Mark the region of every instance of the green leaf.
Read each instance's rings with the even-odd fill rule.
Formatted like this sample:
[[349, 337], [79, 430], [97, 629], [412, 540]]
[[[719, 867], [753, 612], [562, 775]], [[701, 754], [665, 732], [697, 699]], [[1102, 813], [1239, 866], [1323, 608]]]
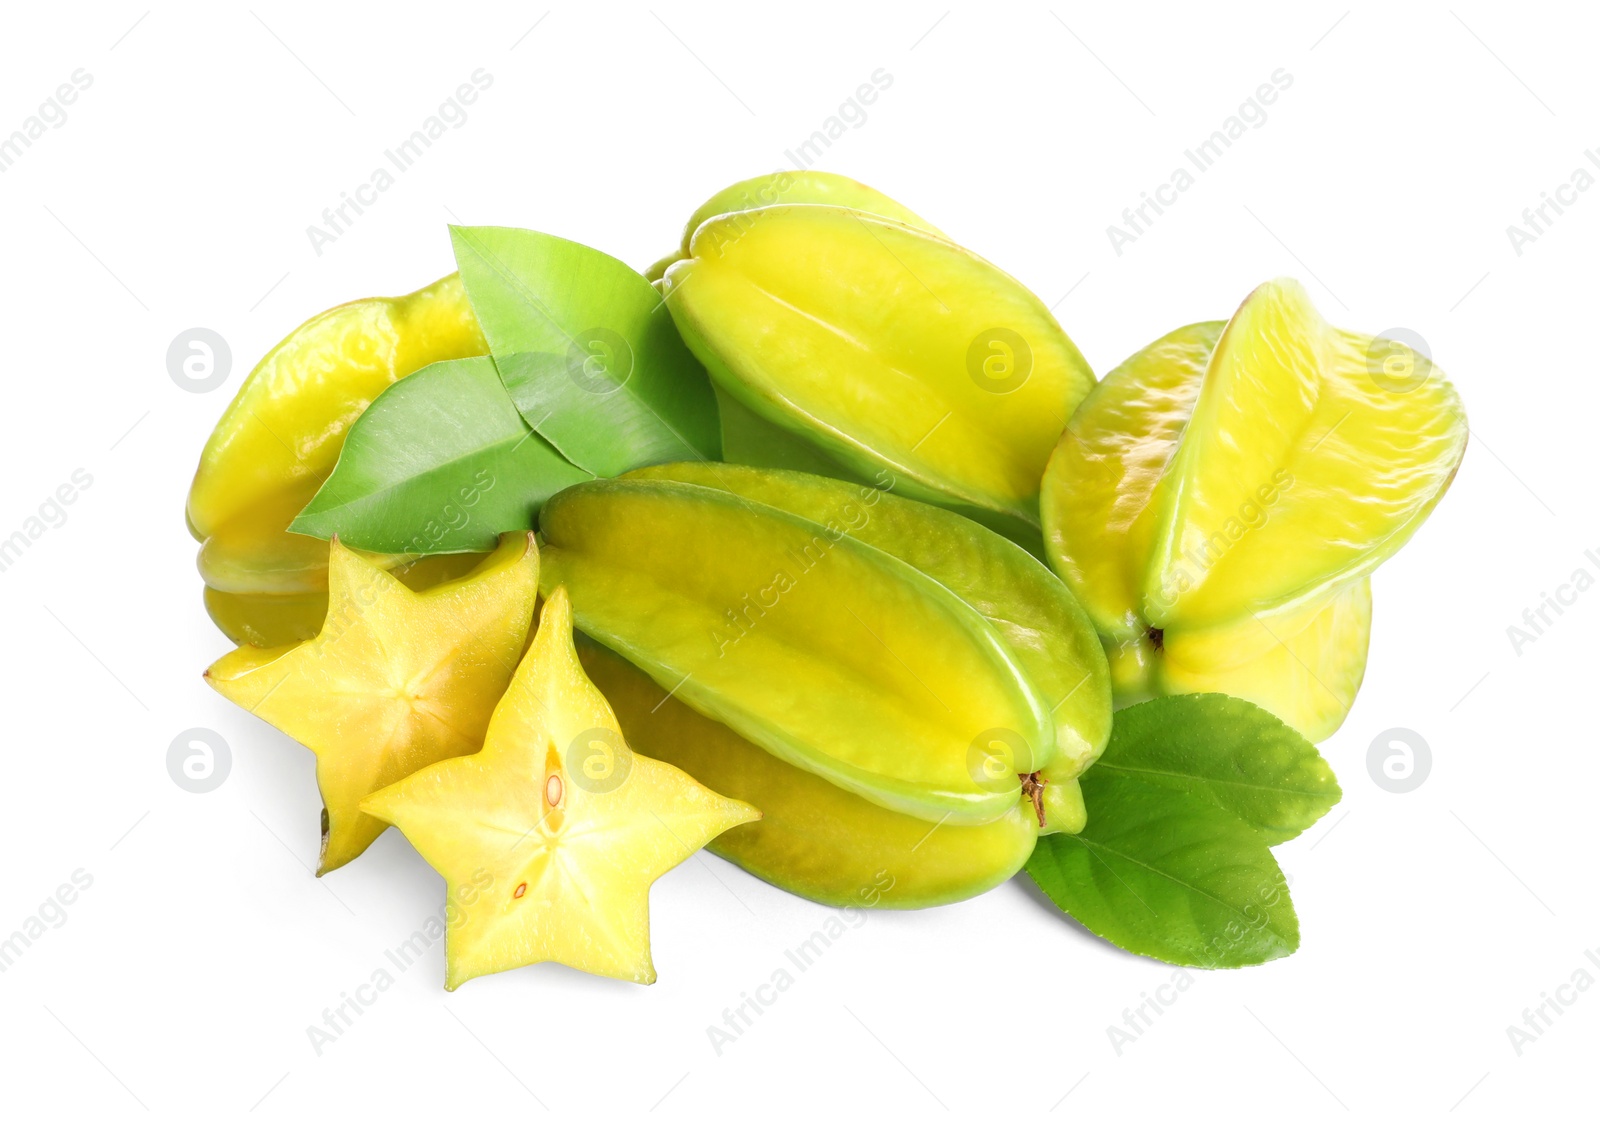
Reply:
[[614, 258], [586, 246], [534, 231], [497, 227], [451, 227], [455, 255], [469, 299], [508, 391], [524, 419], [571, 462], [598, 476], [611, 476], [648, 464], [720, 458], [719, 416], [708, 376], [683, 343], [658, 291], [642, 276]]
[[1271, 713], [1247, 701], [1218, 693], [1163, 697], [1117, 711], [1108, 748], [1096, 766], [1097, 770], [1201, 795], [1260, 830], [1272, 845], [1291, 839], [1312, 825], [1339, 801], [1342, 794], [1332, 769], [1308, 740]]
[[1080, 779], [1090, 818], [1084, 832], [1043, 836], [1025, 868], [1052, 901], [1094, 933], [1126, 950], [1178, 965], [1209, 968], [1255, 965], [1290, 954], [1299, 946], [1299, 929], [1285, 880], [1263, 836], [1239, 818], [1201, 796], [1103, 771], [1096, 765]]
[[569, 463], [522, 420], [488, 357], [436, 362], [390, 385], [352, 425], [333, 473], [288, 529], [323, 539], [338, 535], [345, 544], [368, 550], [416, 555], [489, 550], [502, 532], [531, 528], [542, 502], [558, 490], [593, 477]]

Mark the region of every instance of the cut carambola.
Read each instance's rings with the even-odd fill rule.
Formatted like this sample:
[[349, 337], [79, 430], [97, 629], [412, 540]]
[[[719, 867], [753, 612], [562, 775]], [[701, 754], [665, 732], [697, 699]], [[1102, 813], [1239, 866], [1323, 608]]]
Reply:
[[477, 751], [497, 700], [505, 690], [528, 633], [538, 589], [538, 555], [531, 533], [503, 535], [499, 548], [469, 576], [418, 593], [336, 541], [330, 546], [328, 608], [317, 637], [304, 643], [268, 648], [242, 646], [217, 661], [205, 672], [208, 683], [221, 694], [310, 748], [317, 756], [317, 779], [325, 807], [319, 875], [357, 858], [385, 828], [385, 823], [359, 811], [360, 801], [377, 789], [441, 759]]
[[480, 752], [432, 765], [374, 794], [362, 803], [363, 811], [397, 825], [447, 883], [446, 987], [451, 990], [473, 977], [540, 962], [555, 961], [589, 972], [645, 984], [656, 980], [649, 942], [648, 893], [652, 883], [723, 831], [760, 818], [759, 810], [710, 790], [676, 767], [632, 752], [622, 740], [611, 706], [585, 675], [574, 651], [571, 616], [565, 591], [557, 587], [543, 603], [537, 635], [494, 711]]

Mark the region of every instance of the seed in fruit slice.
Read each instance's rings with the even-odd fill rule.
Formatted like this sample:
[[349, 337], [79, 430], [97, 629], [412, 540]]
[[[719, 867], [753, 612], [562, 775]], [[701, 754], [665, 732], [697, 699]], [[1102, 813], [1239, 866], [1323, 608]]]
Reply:
[[713, 793], [676, 767], [630, 753], [607, 700], [585, 676], [573, 646], [571, 612], [565, 589], [556, 588], [544, 605], [535, 639], [493, 716], [481, 753], [438, 763], [371, 796], [361, 806], [400, 827], [425, 860], [445, 877], [450, 898], [460, 910], [446, 937], [447, 990], [477, 976], [551, 960], [599, 975], [650, 984], [656, 977], [649, 946], [648, 891], [654, 881], [727, 829], [760, 818], [754, 807]]
[[335, 540], [330, 547], [328, 609], [321, 631], [305, 644], [276, 648], [242, 647], [217, 661], [206, 673], [207, 681], [220, 693], [310, 748], [318, 756], [317, 775], [325, 809], [319, 876], [357, 858], [388, 825], [359, 811], [360, 801], [374, 791], [438, 760], [477, 751], [495, 705], [511, 678], [531, 623], [538, 581], [538, 555], [531, 533], [504, 535], [498, 548], [470, 575], [418, 593]]

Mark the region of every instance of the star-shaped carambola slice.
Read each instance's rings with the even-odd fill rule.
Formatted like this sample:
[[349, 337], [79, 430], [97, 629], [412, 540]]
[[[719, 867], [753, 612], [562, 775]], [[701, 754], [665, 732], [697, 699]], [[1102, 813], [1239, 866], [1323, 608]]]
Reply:
[[601, 975], [648, 984], [657, 978], [649, 948], [648, 892], [654, 881], [727, 829], [760, 818], [757, 809], [711, 791], [677, 768], [629, 752], [610, 704], [585, 675], [573, 647], [571, 611], [565, 589], [559, 586], [545, 603], [535, 639], [492, 718], [482, 752], [433, 765], [367, 798], [362, 809], [398, 825], [426, 861], [444, 876], [455, 911], [446, 935], [447, 990], [478, 976], [549, 960]]
[[429, 764], [479, 750], [496, 703], [512, 677], [532, 623], [538, 583], [538, 551], [531, 533], [504, 534], [497, 549], [468, 575], [419, 593], [335, 540], [329, 552], [329, 609], [320, 633], [308, 642], [279, 648], [240, 647], [208, 668], [205, 679], [220, 693], [310, 748], [317, 755], [317, 779], [325, 808], [318, 876], [357, 858], [389, 825], [360, 811], [361, 799]]

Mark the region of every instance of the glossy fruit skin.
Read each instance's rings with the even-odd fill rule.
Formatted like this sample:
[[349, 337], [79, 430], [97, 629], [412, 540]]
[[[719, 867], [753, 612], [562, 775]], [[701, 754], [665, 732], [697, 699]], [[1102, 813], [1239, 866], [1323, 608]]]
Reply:
[[[606, 693], [638, 751], [677, 764], [713, 788], [762, 807], [764, 820], [718, 839], [716, 851], [779, 887], [836, 906], [923, 908], [976, 895], [1016, 873], [1043, 831], [1080, 830], [1085, 815], [1076, 777], [1101, 751], [1110, 732], [1110, 677], [1093, 625], [1057, 578], [1019, 546], [951, 512], [865, 486], [799, 473], [729, 464], [674, 464], [641, 469], [617, 480], [581, 485], [553, 498], [543, 515], [546, 587], [567, 586], [581, 627], [606, 642], [580, 646], [588, 672]], [[933, 648], [934, 663], [985, 631], [1050, 713], [1048, 746], [1018, 763], [1013, 746], [999, 743], [992, 790], [1001, 796], [982, 817], [954, 813], [941, 790], [861, 784], [826, 760], [835, 738], [815, 715], [862, 704], [805, 666], [809, 659], [865, 659], [852, 677], [874, 698], [895, 692], [895, 683], [874, 683], [884, 664], [904, 666], [917, 686], [949, 701], [942, 723], [963, 709], [939, 669], [919, 662]], [[762, 557], [753, 572], [795, 567], [794, 585], [774, 600], [757, 600], [747, 629], [700, 641], [709, 649], [699, 663], [678, 637], [706, 630], [682, 609], [679, 570], [699, 576], [720, 569], [725, 555]], [[896, 600], [895, 586], [876, 583], [886, 574], [908, 584], [915, 599], [964, 605], [961, 629], [942, 640], [882, 624], [869, 605]], [[753, 682], [761, 695], [797, 704], [786, 745], [763, 723], [729, 702]], [[852, 606], [836, 622], [860, 613], [875, 623], [845, 636], [843, 654], [811, 630], [831, 598]], [[927, 761], [909, 728], [887, 756], [908, 782]], [[810, 570], [794, 566], [795, 549], [773, 551], [772, 543], [797, 522], [817, 555]], [[749, 658], [763, 630], [785, 632], [781, 658]], [[1043, 786], [1043, 826], [1017, 772], [1036, 768]], [[966, 767], [991, 764], [977, 719]], [[727, 599], [749, 611], [736, 580]], [[818, 601], [792, 599], [809, 584]], [[935, 705], [913, 689], [912, 699], [931, 712]], [[855, 563], [877, 568], [863, 579]]]
[[1092, 622], [1060, 580], [1047, 567], [1011, 541], [946, 510], [897, 496], [888, 491], [798, 472], [730, 464], [680, 463], [643, 468], [629, 474], [628, 479], [672, 481], [720, 490], [803, 517], [835, 534], [846, 534], [909, 565], [959, 596], [989, 622], [1050, 706], [1055, 732], [1055, 755], [1047, 770], [1051, 784], [1073, 780], [1096, 759], [1111, 735], [1111, 695], [1109, 672]]
[[672, 264], [691, 255], [691, 244], [694, 233], [707, 220], [724, 215], [739, 214], [777, 205], [815, 204], [841, 206], [893, 220], [943, 236], [936, 228], [891, 198], [860, 182], [838, 174], [813, 170], [785, 170], [740, 181], [718, 192], [699, 207], [686, 223], [678, 250], [655, 263], [645, 274], [650, 281], [658, 281]]
[[1039, 830], [1031, 808], [1019, 803], [991, 823], [975, 826], [944, 825], [887, 810], [783, 761], [671, 697], [645, 674], [600, 644], [582, 638], [577, 646], [586, 672], [610, 702], [629, 745], [637, 752], [680, 767], [709, 788], [762, 809], [763, 819], [720, 834], [707, 848], [775, 886], [830, 906], [911, 909], [946, 904], [978, 895], [1012, 877], [1031, 855]]
[[[927, 229], [843, 206], [782, 204], [705, 219], [691, 236], [690, 255], [667, 268], [661, 287], [685, 341], [710, 372], [722, 398], [737, 401], [744, 414], [790, 434], [822, 459], [809, 463], [761, 458], [765, 466], [802, 468], [867, 482], [888, 471], [898, 493], [951, 508], [1037, 548], [1039, 482], [1052, 448], [1069, 416], [1095, 382], [1086, 362], [1043, 304], [1014, 279], [975, 255]], [[761, 456], [763, 441], [730, 439], [725, 430], [725, 454]]]
[[1448, 487], [1466, 442], [1466, 417], [1450, 384], [1429, 363], [1418, 382], [1397, 387], [1370, 368], [1378, 340], [1326, 326], [1298, 284], [1282, 280], [1258, 288], [1231, 321], [1189, 325], [1154, 342], [1108, 375], [1065, 429], [1045, 476], [1042, 509], [1049, 560], [1092, 617], [1107, 649], [1119, 705], [1160, 694], [1221, 691], [1257, 702], [1316, 742], [1338, 729], [1362, 681], [1370, 629], [1370, 572], [1412, 535]]
[[[1252, 701], [1275, 714], [1312, 739], [1322, 739], [1336, 731], [1350, 709], [1364, 678], [1372, 612], [1371, 579], [1363, 576], [1292, 611], [1281, 611], [1208, 632], [1175, 631], [1154, 666], [1153, 694], [1222, 693]], [[1261, 654], [1250, 656], [1265, 638], [1270, 643]]]
[[[1048, 767], [1058, 752], [1048, 706], [989, 621], [957, 594], [900, 559], [809, 519], [723, 490], [662, 479], [624, 477], [578, 485], [554, 496], [541, 511], [546, 588], [567, 587], [579, 628], [638, 665], [674, 696], [791, 763], [883, 807], [916, 817], [975, 825], [1001, 818], [1021, 797], [1020, 773]], [[995, 738], [1014, 756], [990, 775], [974, 765], [989, 760]]]
[[210, 618], [231, 643], [260, 647], [277, 647], [309, 640], [318, 632], [327, 610], [327, 591], [284, 594], [230, 594], [206, 585], [203, 592], [203, 603]]
[[[326, 590], [326, 544], [309, 536], [289, 534], [286, 528], [331, 472], [349, 426], [382, 390], [398, 379], [436, 361], [488, 353], [457, 276], [453, 274], [406, 297], [358, 300], [330, 309], [305, 322], [271, 350], [246, 379], [206, 443], [188, 498], [186, 514], [190, 532], [202, 543], [199, 565], [211, 594], [206, 599], [220, 628], [239, 643], [253, 638], [303, 639], [307, 620], [316, 620], [316, 598]], [[382, 564], [393, 565], [401, 559], [370, 555]]]

